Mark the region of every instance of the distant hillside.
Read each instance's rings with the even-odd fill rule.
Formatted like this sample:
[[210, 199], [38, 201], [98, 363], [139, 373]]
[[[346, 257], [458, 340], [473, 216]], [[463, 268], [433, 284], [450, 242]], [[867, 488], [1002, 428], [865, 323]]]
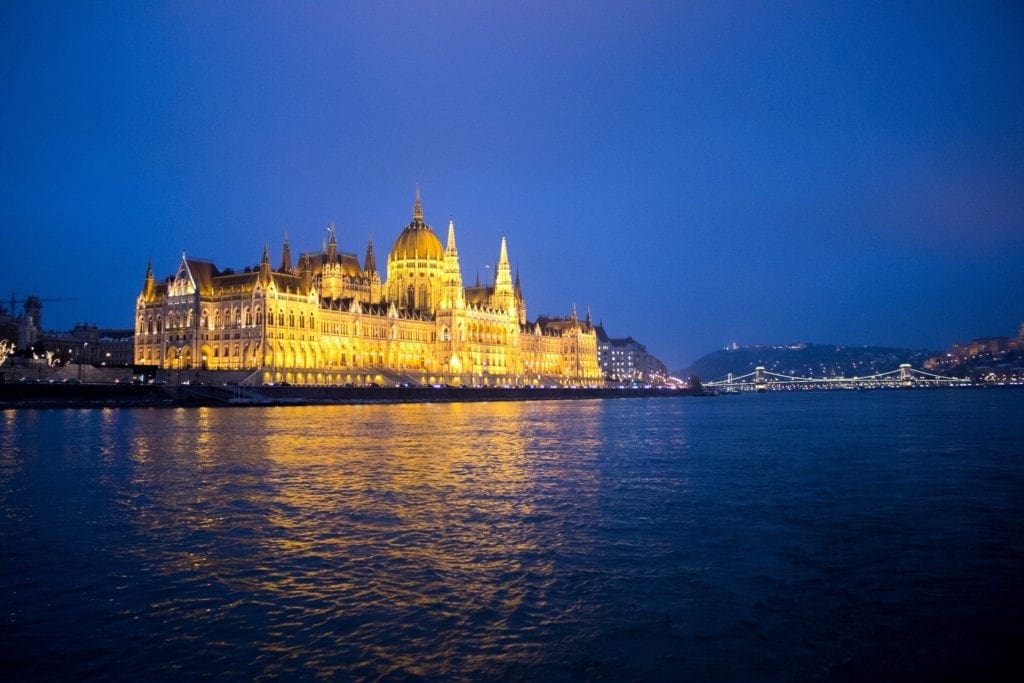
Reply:
[[896, 369], [903, 363], [909, 363], [920, 370], [933, 351], [869, 346], [863, 347], [801, 343], [782, 346], [761, 345], [718, 350], [702, 357], [691, 365], [672, 374], [683, 378], [695, 376], [705, 381], [716, 381], [731, 373], [735, 376], [745, 374], [760, 366], [777, 373], [804, 377], [864, 376]]

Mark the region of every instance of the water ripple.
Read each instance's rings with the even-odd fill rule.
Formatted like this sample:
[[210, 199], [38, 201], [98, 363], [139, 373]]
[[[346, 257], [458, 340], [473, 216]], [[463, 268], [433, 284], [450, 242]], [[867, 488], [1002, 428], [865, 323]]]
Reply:
[[980, 392], [882, 392], [865, 395], [722, 397], [716, 401], [660, 400], [172, 410], [4, 411], [0, 436], [2, 666], [22, 678], [176, 679], [208, 675], [232, 678], [654, 679], [792, 679], [910, 677], [993, 670], [1024, 636], [1024, 540], [1018, 529], [1024, 506], [1023, 396]]

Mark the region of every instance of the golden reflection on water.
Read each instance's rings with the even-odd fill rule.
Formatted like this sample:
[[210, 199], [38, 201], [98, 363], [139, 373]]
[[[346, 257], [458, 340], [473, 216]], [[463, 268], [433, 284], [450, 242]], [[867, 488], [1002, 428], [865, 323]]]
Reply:
[[[423, 611], [470, 612], [499, 623], [544, 602], [555, 571], [549, 551], [564, 538], [563, 528], [581, 508], [594, 505], [598, 474], [590, 464], [600, 437], [601, 402], [595, 401], [250, 408], [207, 408], [139, 413], [131, 435], [134, 487], [147, 492], [135, 518], [140, 533], [154, 540], [153, 547], [141, 546], [155, 572], [187, 574], [234, 589], [300, 600], [326, 600], [331, 609], [370, 610], [392, 628]], [[409, 661], [400, 670], [416, 672], [415, 663]], [[402, 658], [401, 644], [389, 656]]]
[[18, 422], [18, 411], [13, 409], [3, 410], [3, 430], [0, 434], [0, 484], [2, 488], [0, 492], [0, 502], [6, 498], [8, 484], [21, 469], [16, 429]]

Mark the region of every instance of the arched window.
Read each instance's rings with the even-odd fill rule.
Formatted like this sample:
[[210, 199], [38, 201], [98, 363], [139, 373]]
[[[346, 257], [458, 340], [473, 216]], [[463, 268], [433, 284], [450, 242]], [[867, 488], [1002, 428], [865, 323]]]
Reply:
[[162, 332], [162, 323], [161, 318], [158, 314], [156, 321], [156, 332], [158, 333]]
[[261, 308], [257, 307], [256, 310], [256, 325], [261, 325], [262, 323], [262, 312]]
[[305, 328], [305, 318], [304, 313], [300, 312], [299, 317], [299, 327], [301, 328]]
[[289, 311], [289, 316], [288, 321], [289, 327], [295, 327], [295, 316], [294, 311]]
[[428, 296], [427, 289], [426, 285], [421, 284], [419, 288], [419, 308], [424, 309], [428, 308]]
[[246, 308], [245, 311], [245, 326], [252, 326], [252, 313], [250, 309]]
[[241, 326], [241, 320], [242, 322], [241, 314], [241, 310], [237, 308], [234, 311], [234, 323], [236, 327]]
[[278, 325], [280, 326], [284, 326], [285, 324], [285, 318], [283, 309], [279, 309], [278, 320]]
[[207, 330], [209, 321], [208, 311], [204, 308], [201, 312], [200, 327]]

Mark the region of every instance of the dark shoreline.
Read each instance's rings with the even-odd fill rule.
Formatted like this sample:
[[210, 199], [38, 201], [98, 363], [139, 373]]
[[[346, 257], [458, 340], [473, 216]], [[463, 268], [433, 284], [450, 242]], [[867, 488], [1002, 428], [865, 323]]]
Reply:
[[37, 384], [0, 384], [0, 409], [140, 407], [261, 406], [286, 405], [326, 405], [455, 402], [599, 399], [699, 396], [704, 394], [687, 389], [640, 388], [520, 388], [392, 387], [340, 387], [284, 386], [253, 387], [213, 385], [53, 384], [45, 383]]

